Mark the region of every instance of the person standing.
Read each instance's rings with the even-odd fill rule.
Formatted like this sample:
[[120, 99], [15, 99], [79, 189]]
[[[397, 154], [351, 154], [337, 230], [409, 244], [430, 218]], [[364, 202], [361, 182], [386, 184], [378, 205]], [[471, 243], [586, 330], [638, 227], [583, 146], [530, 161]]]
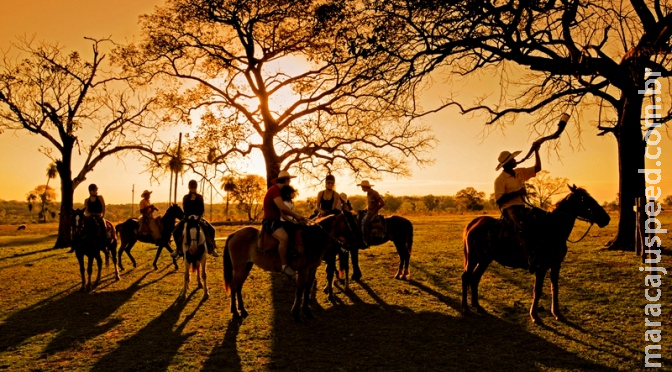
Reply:
[[357, 184], [363, 191], [367, 193], [367, 210], [362, 220], [362, 230], [364, 241], [364, 245], [368, 248], [370, 240], [371, 228], [370, 224], [373, 218], [377, 215], [379, 210], [385, 206], [385, 202], [378, 192], [373, 189], [372, 186], [368, 180], [364, 180], [359, 184]]

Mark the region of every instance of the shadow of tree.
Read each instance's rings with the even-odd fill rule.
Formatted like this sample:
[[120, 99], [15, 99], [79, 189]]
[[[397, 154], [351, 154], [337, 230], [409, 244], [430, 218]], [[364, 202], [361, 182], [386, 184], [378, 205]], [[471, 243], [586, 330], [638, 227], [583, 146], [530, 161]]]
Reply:
[[[27, 237], [20, 236], [8, 238], [6, 241], [0, 242], [0, 248], [14, 248], [33, 245], [40, 244], [49, 244], [52, 246], [42, 251], [53, 250], [65, 250], [62, 248], [53, 248], [53, 241], [57, 238], [57, 234], [53, 234], [49, 235], [45, 235], [25, 236]], [[39, 252], [33, 252], [38, 254]]]
[[109, 318], [112, 314], [132, 297], [137, 291], [162, 279], [163, 277], [158, 278], [147, 283], [141, 284], [142, 280], [150, 273], [146, 273], [126, 289], [121, 291], [97, 292], [86, 294], [78, 292], [72, 292], [62, 297], [57, 298], [53, 296], [15, 313], [6, 318], [0, 326], [0, 353], [17, 347], [27, 340], [35, 336], [48, 333], [57, 333], [42, 352], [49, 354], [65, 350], [105, 333], [120, 323], [120, 319]]
[[[289, 315], [293, 294], [292, 290], [274, 280], [272, 289], [274, 313], [273, 319], [274, 335], [270, 362], [260, 368], [275, 369], [310, 370], [440, 370], [460, 371], [493, 370], [535, 371], [546, 369], [607, 371], [614, 370], [582, 358], [526, 330], [519, 325], [490, 315], [458, 317], [436, 312], [415, 311], [407, 307], [387, 304], [378, 296], [373, 296], [374, 304], [356, 300], [352, 305], [331, 307], [316, 311], [317, 320], [296, 324]], [[417, 282], [411, 284], [439, 298], [450, 307], [458, 307], [456, 302]], [[369, 295], [376, 292], [367, 287], [365, 291]]]
[[199, 302], [198, 306], [177, 326], [180, 316], [186, 305], [197, 291], [192, 291], [186, 300], [177, 300], [161, 314], [129, 338], [120, 342], [118, 347], [113, 351], [100, 358], [90, 371], [118, 371], [121, 363], [126, 371], [162, 371], [167, 370], [181, 346], [196, 332], [182, 333], [186, 326], [193, 318], [204, 302]]

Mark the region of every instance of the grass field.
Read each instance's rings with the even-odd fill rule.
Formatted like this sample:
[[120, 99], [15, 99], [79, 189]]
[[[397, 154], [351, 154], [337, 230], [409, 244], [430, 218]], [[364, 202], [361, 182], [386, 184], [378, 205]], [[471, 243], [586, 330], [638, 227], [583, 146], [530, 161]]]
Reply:
[[[337, 290], [337, 302], [331, 305], [320, 290], [312, 306], [317, 319], [294, 324], [289, 313], [293, 298], [293, 283], [281, 276], [253, 269], [243, 293], [250, 316], [240, 324], [230, 320], [229, 299], [223, 289], [222, 260], [208, 257], [211, 298], [201, 303], [202, 291], [195, 291], [195, 280], [185, 302], [175, 301], [183, 284], [183, 270], [174, 271], [167, 255], [161, 257], [158, 271], [150, 267], [156, 250], [141, 243], [132, 249], [139, 266], [134, 269], [126, 257], [121, 281], [115, 283], [112, 268], [103, 268], [103, 283], [91, 293], [78, 293], [80, 279], [76, 258], [65, 249], [53, 250], [55, 225], [30, 225], [26, 231], [16, 232], [16, 226], [0, 226], [0, 368], [13, 371], [30, 370], [154, 371], [169, 370], [279, 370], [471, 371], [642, 370], [644, 349], [644, 276], [635, 253], [606, 251], [601, 249], [615, 232], [617, 218], [606, 229], [593, 228], [586, 240], [571, 245], [560, 278], [560, 303], [568, 322], [556, 322], [549, 312], [550, 284], [547, 279], [541, 304], [542, 325], [533, 325], [528, 317], [533, 277], [524, 271], [507, 269], [497, 264], [491, 265], [481, 283], [481, 303], [490, 314], [462, 316], [460, 312], [460, 278], [462, 267], [461, 231], [472, 216], [410, 218], [415, 228], [415, 241], [411, 265], [411, 280], [407, 282], [391, 280], [399, 260], [390, 243], [361, 252], [361, 264], [364, 275], [362, 283], [351, 283], [350, 291]], [[663, 277], [663, 367], [671, 371], [670, 314], [668, 309], [671, 278]], [[588, 224], [578, 223], [572, 238], [579, 238]], [[672, 215], [663, 215], [663, 227], [672, 227]], [[218, 227], [218, 236], [224, 236], [236, 228]], [[324, 264], [317, 273], [320, 287], [324, 284]], [[667, 267], [670, 256], [663, 257]]]

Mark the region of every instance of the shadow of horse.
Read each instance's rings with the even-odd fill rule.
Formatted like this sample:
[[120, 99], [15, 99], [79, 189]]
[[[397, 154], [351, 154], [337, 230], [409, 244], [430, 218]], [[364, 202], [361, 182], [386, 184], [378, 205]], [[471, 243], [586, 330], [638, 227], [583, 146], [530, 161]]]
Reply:
[[[321, 310], [321, 321], [298, 326], [285, 317], [282, 310], [287, 306], [289, 291], [278, 281], [273, 281], [273, 303], [275, 311], [272, 326], [275, 330], [270, 361], [259, 368], [269, 369], [316, 370], [440, 370], [461, 371], [494, 370], [536, 371], [543, 369], [610, 371], [615, 370], [580, 357], [526, 330], [519, 325], [490, 315], [469, 318], [428, 311], [416, 311], [410, 308], [386, 303], [379, 297], [358, 299], [348, 306], [334, 306]], [[460, 308], [459, 300], [442, 297], [453, 308]], [[374, 288], [368, 288], [365, 295], [375, 294]], [[351, 292], [349, 296], [358, 296]]]
[[179, 324], [180, 315], [189, 301], [196, 291], [192, 291], [185, 301], [176, 301], [162, 313], [132, 336], [120, 342], [115, 350], [105, 355], [96, 362], [90, 371], [119, 371], [119, 366], [123, 365], [124, 370], [135, 371], [164, 371], [168, 369], [181, 346], [196, 332], [182, 333], [188, 323], [194, 318], [204, 301], [200, 302], [196, 308]]
[[47, 354], [51, 354], [69, 349], [105, 333], [119, 324], [123, 320], [110, 317], [124, 304], [131, 299], [137, 291], [162, 279], [161, 277], [144, 284], [140, 284], [148, 274], [145, 274], [126, 289], [121, 291], [95, 292], [85, 295], [78, 292], [71, 292], [63, 296], [57, 295], [37, 303], [10, 315], [0, 325], [0, 353], [19, 347], [28, 340], [36, 336], [51, 333], [58, 333], [45, 348], [43, 352]]
[[237, 339], [240, 328], [242, 324], [239, 319], [230, 319], [223, 337], [222, 343], [214, 348], [211, 352], [208, 358], [203, 365], [202, 371], [220, 371], [224, 370], [229, 371], [242, 371], [243, 369], [240, 356], [238, 352]]

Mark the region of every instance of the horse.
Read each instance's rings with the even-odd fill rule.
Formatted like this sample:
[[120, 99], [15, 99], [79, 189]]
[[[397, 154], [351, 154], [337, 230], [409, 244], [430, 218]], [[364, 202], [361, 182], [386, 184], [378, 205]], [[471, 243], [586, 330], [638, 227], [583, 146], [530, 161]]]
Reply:
[[[299, 252], [298, 256], [288, 258], [289, 263], [297, 272], [295, 300], [290, 313], [296, 322], [301, 322], [301, 311], [308, 320], [314, 318], [308, 304], [317, 269], [321, 263], [324, 253], [335, 245], [345, 245], [354, 240], [353, 232], [350, 230], [343, 214], [337, 214], [319, 218], [302, 228], [303, 252]], [[228, 236], [223, 253], [225, 286], [227, 293], [231, 293], [231, 312], [234, 318], [246, 317], [248, 313], [245, 309], [242, 297], [242, 287], [254, 264], [264, 270], [277, 272], [281, 271], [280, 259], [277, 249], [277, 240], [264, 232], [265, 239], [259, 239], [260, 231], [254, 227], [248, 226], [240, 229]], [[276, 248], [263, 252], [258, 248], [258, 241], [270, 241]]]
[[[538, 315], [538, 303], [543, 291], [543, 283], [546, 273], [550, 269], [552, 296], [551, 311], [556, 320], [565, 320], [560, 311], [558, 285], [560, 268], [568, 250], [566, 242], [573, 228], [576, 219], [586, 220], [592, 224], [596, 223], [601, 228], [606, 226], [611, 221], [608, 213], [585, 190], [575, 186], [569, 186], [570, 193], [556, 204], [552, 212], [535, 209], [538, 215], [536, 223], [530, 227], [530, 232], [536, 236], [539, 265], [532, 270], [535, 276], [533, 299], [529, 314], [534, 324], [541, 321]], [[493, 260], [507, 267], [528, 269], [528, 263], [520, 245], [508, 243], [499, 237], [503, 227], [503, 221], [487, 216], [481, 216], [471, 221], [463, 230], [464, 271], [462, 275], [462, 311], [464, 315], [470, 311], [467, 302], [467, 290], [471, 287], [472, 305], [479, 312], [484, 312], [478, 301], [478, 285], [483, 274]]]
[[[109, 263], [110, 255], [114, 265], [116, 280], [120, 280], [116, 257], [117, 241], [112, 224], [108, 220], [104, 220], [105, 226], [106, 236], [100, 236], [100, 229], [96, 221], [93, 218], [84, 216], [84, 209], [75, 209], [72, 214], [71, 227], [71, 234], [73, 247], [79, 264], [82, 283], [81, 291], [89, 291], [100, 283], [102, 259], [99, 252], [103, 251], [106, 258], [106, 267]], [[98, 268], [98, 272], [96, 281], [94, 285], [91, 284], [92, 267], [94, 258], [96, 260]], [[84, 256], [88, 256], [88, 285], [85, 277], [84, 270]]]
[[[410, 278], [410, 257], [412, 252], [413, 240], [413, 225], [407, 218], [394, 215], [389, 217], [384, 218], [384, 233], [381, 237], [373, 234], [369, 240], [371, 246], [380, 245], [392, 240], [394, 244], [400, 259], [398, 269], [393, 278], [395, 279], [406, 280]], [[358, 250], [351, 250], [353, 270], [352, 280], [360, 280], [362, 275], [359, 265]], [[361, 210], [357, 212], [358, 217], [357, 220], [360, 225], [366, 210]], [[378, 218], [383, 218], [381, 217], [374, 217], [374, 221]]]
[[[209, 299], [209, 291], [207, 283], [206, 262], [207, 262], [206, 247], [206, 235], [201, 226], [199, 217], [192, 215], [186, 220], [184, 230], [182, 234], [183, 239], [182, 244], [178, 244], [178, 239], [176, 239], [177, 249], [182, 249], [184, 259], [185, 271], [185, 280], [183, 289], [180, 295], [181, 300], [186, 299], [186, 294], [190, 280], [190, 268], [197, 273], [198, 284], [198, 288], [204, 288], [203, 300]], [[201, 283], [201, 276], [203, 281]]]
[[[174, 252], [170, 246], [170, 237], [176, 225], [175, 219], [180, 220], [185, 217], [183, 210], [176, 204], [172, 204], [161, 217], [156, 217], [156, 221], [161, 232], [161, 237], [155, 242], [150, 235], [146, 235], [140, 234], [140, 226], [138, 220], [134, 218], [128, 219], [124, 222], [116, 225], [116, 233], [120, 236], [121, 243], [118, 255], [119, 266], [122, 271], [125, 270], [122, 263], [122, 255], [125, 251], [135, 268], [136, 262], [130, 251], [137, 241], [148, 243], [153, 243], [157, 245], [157, 250], [153, 264], [154, 270], [158, 269], [157, 265], [157, 261], [164, 247], [171, 253]], [[172, 258], [175, 270], [178, 269], [176, 258]]]
[[27, 226], [24, 224], [22, 224], [17, 227], [17, 231], [24, 230], [26, 230]]

